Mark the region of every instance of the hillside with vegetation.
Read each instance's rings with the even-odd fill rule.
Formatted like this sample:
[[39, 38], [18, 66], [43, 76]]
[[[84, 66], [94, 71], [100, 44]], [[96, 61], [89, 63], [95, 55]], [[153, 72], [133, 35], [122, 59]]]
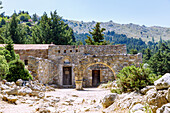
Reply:
[[[110, 22], [99, 22], [101, 23], [101, 27], [105, 28], [107, 30], [104, 32], [113, 31], [118, 34], [123, 34], [127, 36], [128, 38], [132, 38], [131, 37], [139, 39], [140, 37], [143, 41], [147, 42], [152, 40], [153, 37], [155, 41], [159, 41], [160, 40], [160, 36], [163, 40], [169, 40], [170, 38], [170, 28], [162, 27], [158, 26], [154, 26], [148, 27], [144, 25], [141, 26], [136, 24], [131, 23], [127, 24], [121, 24], [115, 23], [112, 21], [108, 21]], [[75, 33], [80, 34], [89, 33], [87, 32], [91, 31], [96, 24], [97, 22], [94, 21], [90, 22], [76, 21], [64, 19], [62, 20], [71, 27]]]

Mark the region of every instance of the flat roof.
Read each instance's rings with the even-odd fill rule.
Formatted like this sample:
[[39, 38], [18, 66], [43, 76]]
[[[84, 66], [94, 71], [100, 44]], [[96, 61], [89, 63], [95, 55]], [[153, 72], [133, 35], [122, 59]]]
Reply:
[[[36, 49], [48, 49], [49, 46], [53, 44], [13, 44], [14, 46], [14, 50], [23, 50]], [[0, 47], [4, 47], [7, 45], [5, 44], [0, 44]]]
[[[43, 50], [47, 49], [46, 50], [50, 47], [48, 46], [57, 46], [61, 47], [62, 46], [71, 47], [75, 47], [75, 45], [62, 45], [48, 44], [13, 44], [14, 46], [14, 50], [35, 50], [42, 49], [40, 50], [45, 49]], [[77, 47], [103, 47], [101, 46], [106, 47], [118, 47], [127, 46], [123, 44], [119, 45], [80, 45]], [[0, 47], [4, 47], [7, 45], [5, 44], [0, 44]]]

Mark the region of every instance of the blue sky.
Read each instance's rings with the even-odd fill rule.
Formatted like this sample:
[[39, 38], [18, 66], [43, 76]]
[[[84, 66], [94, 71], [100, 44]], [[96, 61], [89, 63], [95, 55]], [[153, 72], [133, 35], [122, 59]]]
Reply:
[[57, 10], [58, 14], [64, 18], [65, 19], [75, 20], [82, 21], [86, 21], [84, 22], [91, 21], [106, 22], [111, 20], [114, 22], [124, 24], [133, 23], [141, 25], [152, 26], [157, 26], [170, 27], [170, 0], [2, 0], [2, 4], [4, 8], [0, 11], [1, 12], [5, 12], [6, 15], [12, 15], [13, 11], [19, 12], [19, 10], [21, 10], [28, 11], [31, 15], [35, 13], [36, 13], [40, 16], [42, 15], [44, 11], [48, 13], [49, 14], [51, 10], [52, 11]]

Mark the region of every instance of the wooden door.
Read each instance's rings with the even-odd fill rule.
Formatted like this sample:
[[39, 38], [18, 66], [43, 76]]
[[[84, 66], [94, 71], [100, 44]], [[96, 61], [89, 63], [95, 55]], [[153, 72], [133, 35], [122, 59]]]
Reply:
[[92, 86], [98, 86], [100, 83], [100, 70], [92, 70]]
[[72, 85], [72, 73], [71, 69], [73, 68], [70, 67], [63, 67], [63, 85]]

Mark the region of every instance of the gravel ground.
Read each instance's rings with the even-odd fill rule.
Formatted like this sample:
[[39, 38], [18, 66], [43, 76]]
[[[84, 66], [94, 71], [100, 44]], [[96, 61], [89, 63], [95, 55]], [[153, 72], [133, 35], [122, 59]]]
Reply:
[[[74, 89], [56, 89], [56, 91], [46, 92], [45, 95], [47, 96], [51, 96], [60, 98], [60, 101], [57, 103], [56, 104], [57, 112], [61, 113], [65, 112], [66, 113], [74, 113], [87, 112], [94, 113], [92, 112], [100, 113], [102, 109], [101, 100], [106, 94], [110, 93], [110, 91], [108, 90], [96, 88], [84, 88], [84, 90], [80, 91], [78, 91]], [[3, 111], [3, 113], [33, 113], [34, 109], [35, 111], [35, 106], [29, 106], [29, 104], [23, 104], [21, 103], [17, 105], [11, 104], [8, 103], [1, 100], [0, 101], [0, 113]]]

